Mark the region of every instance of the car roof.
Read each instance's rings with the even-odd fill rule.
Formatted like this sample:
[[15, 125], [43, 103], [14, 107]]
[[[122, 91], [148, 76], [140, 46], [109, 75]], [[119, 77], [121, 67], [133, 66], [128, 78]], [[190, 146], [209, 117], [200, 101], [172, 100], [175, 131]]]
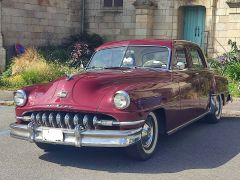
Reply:
[[134, 40], [129, 40], [115, 41], [106, 43], [98, 47], [96, 50], [97, 51], [104, 49], [112, 48], [116, 47], [127, 46], [136, 46], [140, 45], [151, 46], [165, 46], [171, 49], [172, 48], [174, 44], [188, 44], [196, 46], [197, 45], [189, 41], [181, 40], [175, 40], [151, 39], [132, 39]]

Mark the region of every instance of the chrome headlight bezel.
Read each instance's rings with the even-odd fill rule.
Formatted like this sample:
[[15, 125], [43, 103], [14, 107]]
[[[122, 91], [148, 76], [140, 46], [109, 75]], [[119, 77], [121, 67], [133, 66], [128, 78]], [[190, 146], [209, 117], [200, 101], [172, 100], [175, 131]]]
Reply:
[[[130, 97], [128, 93], [124, 91], [118, 91], [114, 94], [113, 99], [113, 103], [116, 108], [120, 110], [122, 110], [128, 108], [130, 105]], [[122, 101], [123, 105], [122, 103], [122, 106], [120, 101], [123, 100], [125, 101]]]
[[14, 92], [14, 98], [13, 98], [16, 105], [19, 106], [24, 106], [26, 104], [27, 100], [27, 95], [25, 91], [23, 90], [16, 90], [18, 91]]

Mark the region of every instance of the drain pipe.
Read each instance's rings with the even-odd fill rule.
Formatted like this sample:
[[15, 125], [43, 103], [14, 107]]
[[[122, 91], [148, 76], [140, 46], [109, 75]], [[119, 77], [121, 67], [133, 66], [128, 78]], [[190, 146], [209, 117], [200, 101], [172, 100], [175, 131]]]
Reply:
[[211, 39], [213, 51], [214, 54], [215, 52], [215, 42], [216, 28], [216, 22], [217, 24], [216, 20], [216, 16], [217, 6], [218, 0], [213, 0], [212, 9], [212, 25], [211, 30], [212, 32]]
[[85, 0], [82, 0], [82, 4], [81, 2], [82, 6], [81, 19], [81, 32], [82, 34], [85, 30], [85, 7], [86, 3]]

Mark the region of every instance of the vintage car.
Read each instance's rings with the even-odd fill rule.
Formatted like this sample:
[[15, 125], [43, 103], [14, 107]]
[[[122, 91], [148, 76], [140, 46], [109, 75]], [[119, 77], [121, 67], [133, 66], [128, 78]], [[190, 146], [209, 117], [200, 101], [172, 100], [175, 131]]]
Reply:
[[223, 106], [231, 99], [228, 89], [228, 81], [224, 78], [213, 73], [209, 68], [205, 57], [199, 46], [190, 42], [178, 40], [147, 40], [130, 40], [107, 43], [97, 48], [86, 69], [78, 74], [62, 77], [50, 83], [26, 87], [13, 93], [16, 106], [16, 122], [10, 125], [11, 129], [11, 136], [17, 138], [33, 142], [40, 148], [46, 151], [55, 150], [63, 145], [70, 145], [78, 147], [86, 146], [101, 147], [125, 147], [128, 154], [135, 158], [142, 160], [149, 159], [155, 151], [160, 135], [169, 135], [190, 124], [202, 118], [211, 123], [219, 122]]

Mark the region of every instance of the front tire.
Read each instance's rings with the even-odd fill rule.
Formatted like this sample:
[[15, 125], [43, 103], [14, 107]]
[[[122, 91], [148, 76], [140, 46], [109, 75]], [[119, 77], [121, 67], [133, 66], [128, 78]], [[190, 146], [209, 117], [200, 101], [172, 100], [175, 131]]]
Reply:
[[207, 118], [207, 122], [210, 123], [215, 124], [213, 123], [218, 123], [220, 121], [222, 113], [223, 103], [222, 99], [220, 95], [216, 96], [212, 96], [210, 100], [210, 113], [208, 114], [206, 118]]
[[158, 123], [156, 115], [152, 112], [151, 111], [148, 115], [144, 125], [143, 128], [141, 135], [141, 140], [135, 144], [131, 146], [126, 148], [128, 155], [138, 160], [147, 160], [152, 157], [156, 149], [157, 144], [158, 140]]

